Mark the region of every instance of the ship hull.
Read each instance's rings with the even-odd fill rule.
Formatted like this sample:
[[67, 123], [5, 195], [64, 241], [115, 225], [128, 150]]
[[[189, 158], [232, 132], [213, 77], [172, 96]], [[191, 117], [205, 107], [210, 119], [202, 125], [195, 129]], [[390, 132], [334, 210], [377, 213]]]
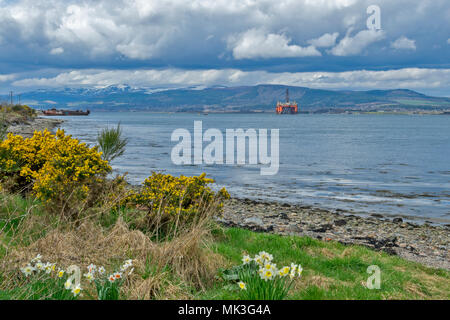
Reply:
[[50, 109], [52, 110], [47, 110], [43, 111], [43, 114], [47, 116], [87, 116], [91, 113], [90, 112], [89, 110], [85, 111], [81, 111], [79, 110], [75, 111], [69, 110], [64, 110]]

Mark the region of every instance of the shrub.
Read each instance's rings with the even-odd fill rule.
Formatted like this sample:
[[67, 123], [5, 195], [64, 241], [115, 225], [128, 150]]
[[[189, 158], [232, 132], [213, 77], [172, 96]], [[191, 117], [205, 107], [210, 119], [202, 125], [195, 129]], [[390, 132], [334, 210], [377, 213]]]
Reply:
[[46, 130], [42, 132], [35, 132], [33, 137], [26, 139], [18, 135], [9, 134], [7, 139], [0, 143], [0, 181], [8, 191], [25, 193], [31, 191], [52, 210], [70, 209], [71, 204], [84, 203], [89, 200], [90, 187], [96, 184], [101, 184], [111, 170], [107, 161], [102, 160], [101, 154], [96, 147], [91, 148], [68, 135], [62, 130], [58, 130], [55, 136]]
[[117, 127], [112, 129], [108, 128], [102, 130], [99, 134], [97, 138], [98, 143], [101, 150], [103, 154], [102, 155], [103, 159], [107, 161], [111, 161], [120, 156], [124, 153], [128, 140], [122, 137], [122, 130], [119, 123]]
[[142, 187], [139, 191], [131, 191], [126, 200], [127, 203], [138, 207], [146, 211], [144, 222], [147, 228], [159, 228], [166, 229], [174, 223], [183, 225], [201, 217], [203, 213], [214, 211], [220, 212], [223, 205], [222, 200], [230, 197], [225, 188], [216, 193], [207, 185], [215, 182], [213, 179], [206, 178], [205, 172], [199, 176], [187, 177], [182, 175], [179, 177], [175, 177], [169, 174], [165, 174], [153, 172], [152, 175], [145, 180]]

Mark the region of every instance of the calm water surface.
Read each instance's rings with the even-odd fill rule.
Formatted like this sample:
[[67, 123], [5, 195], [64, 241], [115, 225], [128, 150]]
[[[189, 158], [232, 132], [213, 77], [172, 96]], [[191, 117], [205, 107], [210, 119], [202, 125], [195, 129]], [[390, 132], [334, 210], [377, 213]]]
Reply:
[[[128, 180], [133, 183], [141, 183], [152, 171], [160, 170], [177, 175], [197, 175], [205, 172], [216, 180], [217, 186], [225, 186], [233, 196], [306, 204], [324, 208], [339, 209], [356, 213], [379, 213], [387, 215], [408, 217], [412, 220], [430, 220], [434, 222], [450, 223], [450, 116], [416, 115], [304, 115], [280, 116], [269, 114], [211, 114], [207, 115], [179, 113], [166, 114], [156, 113], [112, 113], [94, 113], [87, 117], [63, 117], [66, 121], [62, 127], [70, 134], [93, 145], [98, 131], [107, 126], [115, 126], [120, 120], [125, 135], [130, 139], [125, 155], [113, 162], [114, 169], [121, 173], [128, 172]], [[224, 133], [226, 128], [257, 128], [280, 128], [280, 169], [276, 176], [261, 176], [259, 166], [195, 165], [177, 166], [171, 163], [170, 152], [175, 143], [170, 140], [172, 131], [178, 128], [187, 128], [192, 134], [194, 120], [203, 120], [203, 129], [218, 128]]]

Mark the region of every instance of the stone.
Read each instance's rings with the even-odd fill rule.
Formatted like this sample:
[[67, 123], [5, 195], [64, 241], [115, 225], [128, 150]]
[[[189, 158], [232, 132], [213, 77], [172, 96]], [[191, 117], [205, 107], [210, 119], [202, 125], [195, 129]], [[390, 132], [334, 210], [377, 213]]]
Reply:
[[251, 218], [246, 218], [244, 221], [244, 223], [249, 224], [254, 224], [259, 226], [263, 226], [264, 224], [264, 223], [261, 218], [255, 217], [249, 217]]
[[322, 225], [317, 228], [312, 228], [311, 231], [316, 232], [325, 232], [332, 229], [334, 227], [330, 224], [324, 224]]
[[293, 233], [301, 233], [303, 231], [299, 226], [295, 225], [291, 225], [293, 224], [289, 225], [286, 229], [286, 231]]
[[335, 220], [334, 223], [336, 226], [342, 226], [347, 224], [347, 221], [343, 219], [338, 219], [340, 220]]
[[401, 218], [394, 218], [392, 221], [395, 223], [402, 223], [403, 221], [403, 219]]

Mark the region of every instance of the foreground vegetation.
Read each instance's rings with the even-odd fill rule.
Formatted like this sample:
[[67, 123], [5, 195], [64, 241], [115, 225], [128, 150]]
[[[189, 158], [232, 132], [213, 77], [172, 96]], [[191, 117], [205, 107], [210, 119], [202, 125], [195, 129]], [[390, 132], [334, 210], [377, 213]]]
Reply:
[[[215, 192], [208, 186], [214, 181], [203, 175], [196, 177], [175, 177], [161, 173], [154, 173], [138, 188], [129, 188], [124, 176], [113, 176], [109, 161], [120, 155], [125, 145], [118, 127], [114, 133], [98, 135], [100, 149], [86, 145], [60, 131], [55, 135], [48, 132], [37, 132], [33, 138], [25, 139], [10, 134], [0, 145], [0, 299], [237, 299], [449, 299], [450, 274], [446, 271], [433, 269], [359, 246], [346, 246], [333, 242], [325, 242], [303, 237], [285, 237], [231, 228], [223, 228], [215, 223], [213, 217], [220, 214], [223, 203], [229, 196], [225, 189]], [[367, 288], [368, 268], [375, 264], [381, 269], [381, 288], [372, 290]], [[123, 142], [120, 148], [113, 146], [118, 140]]]
[[[37, 253], [42, 253], [42, 261], [52, 261], [63, 269], [73, 264], [79, 265], [84, 273], [92, 262], [105, 267], [111, 273], [119, 268], [126, 259], [133, 259], [134, 272], [125, 279], [118, 298], [123, 299], [242, 299], [246, 298], [237, 281], [226, 277], [227, 271], [242, 263], [242, 256], [246, 254], [255, 255], [263, 249], [273, 255], [279, 265], [288, 265], [292, 262], [303, 266], [302, 276], [295, 278], [286, 299], [449, 299], [450, 274], [446, 271], [433, 269], [380, 252], [357, 246], [346, 246], [333, 242], [325, 242], [305, 237], [286, 237], [269, 234], [263, 234], [235, 228], [223, 228], [214, 224], [198, 224], [191, 230], [184, 230], [171, 240], [157, 241], [152, 236], [134, 228], [129, 221], [131, 212], [123, 211], [119, 213], [110, 212], [108, 216], [71, 223], [65, 223], [47, 214], [41, 204], [36, 200], [15, 195], [1, 194], [0, 199], [0, 234], [2, 245], [0, 251], [0, 299], [73, 299], [72, 295], [61, 295], [62, 284], [56, 281], [46, 282], [39, 278], [33, 280], [23, 275], [19, 268], [25, 266]], [[381, 270], [381, 290], [366, 289], [367, 269], [369, 265], [378, 265]], [[83, 290], [79, 299], [98, 299], [97, 289], [84, 278], [82, 282]]]

